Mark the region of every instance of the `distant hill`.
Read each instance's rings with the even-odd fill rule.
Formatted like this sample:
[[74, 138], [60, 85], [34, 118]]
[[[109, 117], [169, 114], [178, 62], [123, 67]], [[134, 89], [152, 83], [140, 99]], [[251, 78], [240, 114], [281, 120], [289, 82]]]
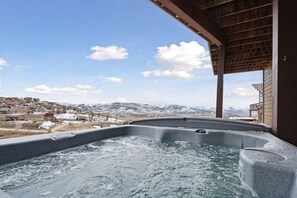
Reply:
[[[198, 116], [215, 117], [215, 108], [208, 109], [199, 107], [188, 107], [188, 106], [172, 104], [168, 105], [155, 105], [136, 103], [128, 103], [114, 102], [116, 103], [104, 104], [95, 104], [91, 105], [87, 104], [80, 104], [74, 106], [83, 110], [96, 112], [99, 113], [112, 114], [116, 114], [121, 116], [134, 115], [162, 116], [189, 116], [200, 117]], [[224, 109], [224, 113], [225, 117], [242, 116], [248, 116], [248, 109], [243, 109], [227, 108], [229, 109]]]
[[[166, 105], [156, 105], [137, 103], [125, 103], [117, 102], [106, 104], [79, 104], [79, 105], [67, 103], [59, 103], [55, 102], [43, 101], [37, 98], [25, 97], [27, 98], [7, 97], [0, 97], [0, 108], [4, 108], [7, 107], [11, 108], [11, 112], [19, 113], [23, 113], [28, 112], [28, 110], [36, 111], [39, 109], [43, 109], [46, 111], [52, 111], [55, 113], [62, 113], [68, 110], [71, 110], [76, 112], [87, 113], [91, 111], [95, 113], [99, 113], [111, 115], [122, 116], [138, 116], [140, 115], [156, 117], [160, 116], [165, 117], [163, 116], [171, 117], [175, 116], [202, 117], [215, 117], [215, 108], [192, 107], [181, 105], [174, 104]], [[229, 108], [224, 110], [224, 117], [237, 117], [248, 116], [248, 109], [241, 109]]]
[[43, 101], [38, 98], [27, 97], [23, 98], [13, 97], [0, 97], [0, 108], [3, 109], [9, 109], [8, 113], [15, 114], [23, 114], [23, 113], [27, 114], [31, 114], [35, 112], [48, 112], [50, 111], [54, 113], [63, 113], [69, 110], [80, 112], [82, 110], [71, 105], [69, 104], [66, 105], [55, 102]]

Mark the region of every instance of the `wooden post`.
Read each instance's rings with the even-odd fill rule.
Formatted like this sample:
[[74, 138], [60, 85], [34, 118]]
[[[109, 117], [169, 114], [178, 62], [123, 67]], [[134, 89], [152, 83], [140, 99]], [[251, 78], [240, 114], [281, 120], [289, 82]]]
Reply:
[[272, 67], [273, 77], [272, 81], [273, 85], [273, 104], [272, 130], [278, 137], [297, 146], [297, 135], [296, 131], [297, 127], [296, 117], [297, 107], [297, 94], [296, 90], [297, 78], [297, 58], [296, 54], [297, 46], [297, 42], [296, 37], [297, 33], [297, 29], [292, 27], [293, 22], [292, 20], [297, 18], [296, 5], [296, 1], [288, 1], [274, 0], [273, 3], [273, 65]]
[[273, 55], [272, 74], [272, 96], [273, 94], [272, 103], [272, 127], [273, 133], [277, 135], [278, 127], [278, 53], [278, 26], [278, 10], [279, 12], [278, 4], [278, 0], [273, 0]]
[[218, 118], [222, 118], [223, 116], [223, 85], [224, 73], [225, 55], [225, 48], [223, 45], [219, 47], [219, 53], [218, 64], [217, 87], [217, 93], [216, 110], [216, 117]]

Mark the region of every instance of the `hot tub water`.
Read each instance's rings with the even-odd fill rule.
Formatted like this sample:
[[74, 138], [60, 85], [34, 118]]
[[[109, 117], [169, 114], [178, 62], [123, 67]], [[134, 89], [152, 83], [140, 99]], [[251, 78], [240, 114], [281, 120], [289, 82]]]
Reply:
[[238, 176], [239, 149], [205, 144], [194, 144], [182, 141], [178, 141], [167, 143], [157, 143], [149, 139], [132, 136], [127, 137], [119, 137], [105, 140], [45, 155], [31, 159], [3, 166], [0, 167], [0, 189], [16, 197], [128, 197], [246, 197], [253, 197], [252, 192], [243, 186]]

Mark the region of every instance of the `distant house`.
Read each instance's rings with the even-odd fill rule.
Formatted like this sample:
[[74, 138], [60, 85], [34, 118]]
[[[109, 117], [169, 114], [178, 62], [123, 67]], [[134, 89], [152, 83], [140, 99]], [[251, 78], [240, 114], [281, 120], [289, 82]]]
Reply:
[[16, 107], [16, 104], [14, 103], [10, 103], [6, 105], [11, 108], [13, 107]]
[[31, 97], [24, 97], [26, 98], [22, 99], [28, 103], [32, 102], [33, 100], [33, 98]]
[[0, 108], [0, 114], [10, 114], [10, 109], [8, 108]]
[[88, 115], [77, 115], [77, 116], [76, 120], [85, 121], [89, 120], [88, 119]]
[[38, 108], [34, 111], [40, 113], [45, 113], [46, 111], [46, 110], [42, 108]]
[[7, 97], [6, 100], [11, 101], [17, 101], [19, 99], [16, 97]]
[[37, 107], [33, 104], [31, 103], [27, 103], [23, 105], [25, 107], [30, 110], [35, 110], [36, 108]]
[[55, 119], [54, 114], [53, 112], [48, 112], [44, 114], [44, 120], [50, 121], [54, 119]]
[[25, 120], [25, 119], [24, 115], [14, 115], [10, 114], [12, 115], [6, 115], [5, 119], [6, 118], [5, 120], [8, 121], [21, 121]]
[[27, 107], [28, 109], [33, 111], [34, 110], [36, 109], [36, 106], [33, 104]]

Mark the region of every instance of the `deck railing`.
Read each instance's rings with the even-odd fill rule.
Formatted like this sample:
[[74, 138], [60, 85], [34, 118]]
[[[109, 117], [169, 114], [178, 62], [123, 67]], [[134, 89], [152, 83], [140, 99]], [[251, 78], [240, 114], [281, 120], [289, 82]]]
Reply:
[[250, 104], [250, 111], [257, 111], [263, 108], [263, 103], [262, 102], [258, 103]]

